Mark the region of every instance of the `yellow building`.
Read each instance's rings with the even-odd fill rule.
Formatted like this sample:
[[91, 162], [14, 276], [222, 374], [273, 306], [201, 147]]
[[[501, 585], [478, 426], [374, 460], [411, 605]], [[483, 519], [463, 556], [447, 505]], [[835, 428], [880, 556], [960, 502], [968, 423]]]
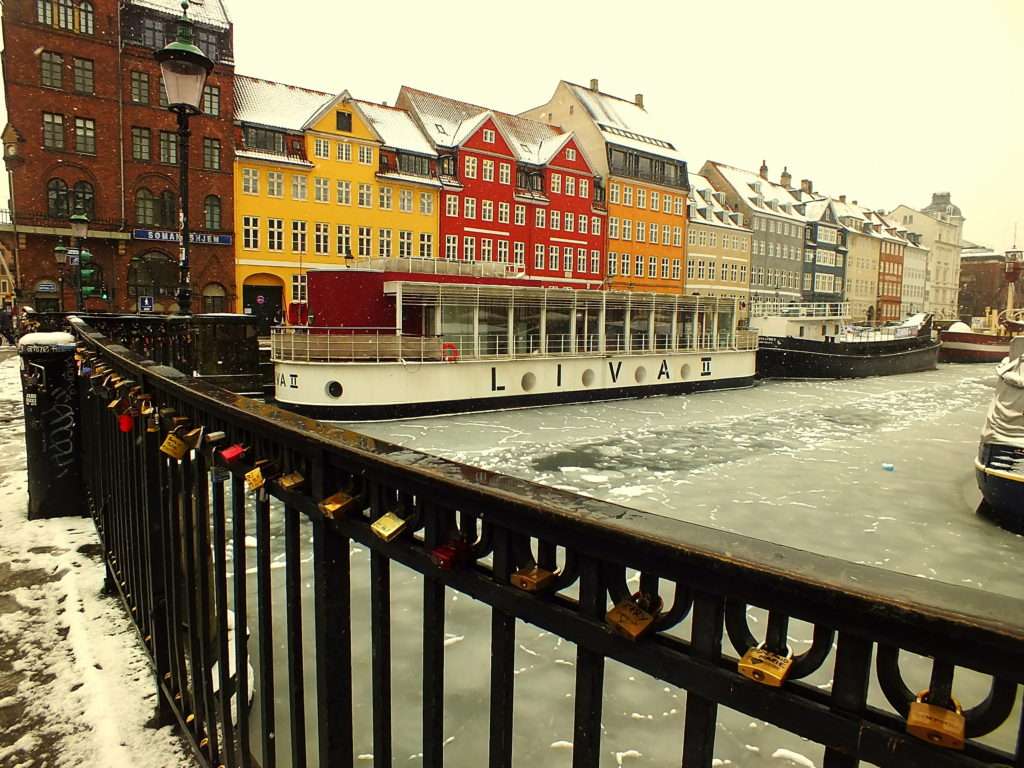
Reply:
[[576, 138], [603, 178], [607, 195], [608, 225], [607, 282], [614, 289], [683, 293], [685, 281], [683, 270], [686, 256], [688, 183], [686, 162], [645, 108], [642, 93], [630, 101], [601, 92], [595, 79], [589, 88], [562, 80], [547, 103], [522, 115], [574, 131]]
[[358, 263], [358, 259], [436, 257], [439, 182], [436, 177], [436, 153], [405, 111], [353, 99], [346, 91], [338, 96], [242, 76], [236, 78], [236, 120], [240, 125], [244, 144], [235, 157], [236, 278], [241, 290], [240, 311], [268, 321], [302, 318], [306, 298], [307, 270], [314, 268], [337, 268]]

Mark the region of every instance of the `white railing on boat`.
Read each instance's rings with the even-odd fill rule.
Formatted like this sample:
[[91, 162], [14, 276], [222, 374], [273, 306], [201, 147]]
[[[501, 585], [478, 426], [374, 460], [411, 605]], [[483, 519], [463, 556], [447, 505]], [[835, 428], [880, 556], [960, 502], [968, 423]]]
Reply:
[[751, 318], [766, 317], [809, 318], [846, 318], [850, 317], [849, 304], [845, 302], [787, 302], [776, 300], [758, 300], [751, 303], [750, 314]]
[[525, 272], [524, 268], [511, 263], [476, 261], [461, 261], [436, 258], [402, 257], [374, 258], [358, 257], [347, 261], [345, 266], [350, 268], [367, 269], [388, 272], [446, 275], [473, 277], [511, 277]]
[[756, 350], [758, 336], [755, 331], [744, 331], [697, 334], [681, 334], [674, 340], [670, 334], [618, 334], [605, 336], [603, 348], [600, 335], [547, 334], [531, 333], [511, 336], [498, 334], [449, 334], [434, 336], [397, 335], [393, 329], [360, 329], [293, 326], [273, 328], [271, 338], [272, 360], [283, 362], [366, 362], [396, 360], [434, 361], [503, 359], [572, 356], [642, 355], [646, 354]]

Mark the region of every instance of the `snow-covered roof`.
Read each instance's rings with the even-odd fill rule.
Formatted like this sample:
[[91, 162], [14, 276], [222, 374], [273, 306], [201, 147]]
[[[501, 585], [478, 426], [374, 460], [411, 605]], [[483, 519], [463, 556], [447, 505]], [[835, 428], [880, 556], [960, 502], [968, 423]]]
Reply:
[[786, 187], [763, 178], [758, 174], [714, 161], [710, 161], [717, 169], [725, 180], [748, 206], [757, 213], [801, 222], [807, 220], [796, 207], [798, 202]]
[[254, 150], [237, 150], [235, 153], [236, 158], [246, 159], [271, 162], [279, 164], [285, 164], [309, 168], [314, 168], [313, 164], [301, 156]]
[[[225, 29], [229, 27], [231, 23], [224, 0], [189, 0], [188, 17], [196, 23]], [[181, 16], [182, 11], [181, 0], [129, 0], [130, 4], [171, 15], [176, 18]]]
[[541, 165], [547, 163], [571, 136], [546, 123], [493, 110], [487, 108], [404, 86], [401, 90], [400, 99], [404, 98], [418, 117], [431, 141], [437, 146], [456, 147], [476, 130], [488, 117], [492, 118], [520, 162]]
[[674, 144], [667, 138], [667, 134], [643, 107], [634, 102], [567, 81], [563, 81], [587, 110], [602, 134], [606, 142], [637, 151], [664, 157], [685, 163], [685, 158], [677, 151]]
[[383, 142], [388, 147], [433, 157], [437, 154], [432, 145], [406, 110], [360, 100], [353, 100]]
[[706, 177], [694, 173], [689, 173], [690, 189], [690, 195], [688, 200], [692, 212], [690, 222], [700, 223], [743, 231], [751, 231], [746, 227], [740, 225], [741, 214], [731, 211], [724, 203], [724, 197], [721, 192], [716, 191]]
[[377, 178], [393, 180], [399, 182], [403, 182], [435, 187], [441, 187], [442, 183], [435, 177], [431, 177], [402, 173], [398, 171], [377, 172]]
[[822, 197], [806, 201], [803, 205], [804, 215], [807, 220], [816, 222], [821, 221], [826, 210], [828, 209], [830, 202], [829, 198]]
[[[235, 80], [235, 122], [253, 124], [297, 132], [302, 130], [306, 120], [326, 103], [334, 98], [333, 94], [237, 74]], [[212, 3], [219, 0], [205, 0]]]

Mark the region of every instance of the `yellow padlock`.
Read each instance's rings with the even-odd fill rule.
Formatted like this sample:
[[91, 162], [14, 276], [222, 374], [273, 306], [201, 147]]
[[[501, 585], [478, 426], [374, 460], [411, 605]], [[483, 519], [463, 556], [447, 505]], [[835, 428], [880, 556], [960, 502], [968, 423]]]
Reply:
[[319, 507], [321, 511], [326, 517], [333, 518], [338, 518], [358, 508], [359, 498], [351, 495], [346, 490], [340, 490], [320, 502]]
[[783, 656], [767, 650], [760, 646], [756, 646], [747, 650], [739, 661], [737, 669], [743, 676], [767, 686], [774, 687], [779, 687], [783, 685], [793, 663], [793, 656]]
[[188, 452], [190, 448], [175, 431], [168, 433], [160, 447], [160, 451], [174, 460], [181, 461]]
[[246, 473], [244, 477], [246, 492], [254, 492], [263, 487], [265, 483], [265, 479], [263, 475], [261, 467], [255, 467]]
[[544, 590], [551, 585], [554, 580], [555, 576], [552, 572], [535, 565], [531, 567], [518, 570], [511, 574], [511, 582], [513, 586], [528, 592], [539, 592]]
[[937, 746], [957, 750], [964, 749], [966, 721], [960, 704], [955, 699], [951, 699], [954, 709], [934, 705], [927, 702], [929, 691], [919, 692], [916, 701], [910, 703], [906, 727], [908, 733]]
[[304, 477], [297, 471], [288, 473], [277, 479], [277, 483], [283, 490], [290, 491], [296, 490], [305, 483]]
[[405, 530], [408, 524], [406, 520], [394, 512], [389, 511], [376, 520], [371, 524], [371, 528], [377, 536], [387, 542], [393, 541]]
[[631, 640], [637, 640], [648, 633], [652, 628], [657, 617], [661, 610], [661, 598], [652, 599], [640, 593], [636, 593], [632, 596], [618, 603], [606, 615], [606, 622], [619, 634]]

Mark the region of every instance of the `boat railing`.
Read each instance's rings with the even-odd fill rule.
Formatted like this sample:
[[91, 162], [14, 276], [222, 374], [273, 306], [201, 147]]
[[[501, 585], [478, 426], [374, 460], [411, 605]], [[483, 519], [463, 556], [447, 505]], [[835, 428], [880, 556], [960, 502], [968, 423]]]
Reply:
[[507, 334], [448, 334], [427, 336], [398, 334], [395, 328], [370, 328], [284, 326], [271, 329], [271, 358], [278, 362], [376, 362], [388, 360], [448, 361], [482, 359], [518, 359], [522, 358], [593, 355], [635, 355], [697, 351], [748, 351], [757, 349], [757, 331], [725, 331], [700, 333], [660, 334], [638, 333], [605, 335], [603, 347], [600, 334], [541, 334], [537, 332], [516, 334], [510, 339]]
[[787, 302], [776, 300], [761, 300], [752, 302], [750, 311], [751, 317], [770, 317], [774, 316], [792, 318], [845, 318], [850, 316], [849, 304], [845, 302]]
[[448, 275], [476, 277], [507, 277], [524, 271], [522, 267], [509, 262], [461, 261], [448, 259], [417, 257], [400, 257], [372, 258], [364, 257], [355, 259], [353, 263], [353, 267], [391, 272]]

